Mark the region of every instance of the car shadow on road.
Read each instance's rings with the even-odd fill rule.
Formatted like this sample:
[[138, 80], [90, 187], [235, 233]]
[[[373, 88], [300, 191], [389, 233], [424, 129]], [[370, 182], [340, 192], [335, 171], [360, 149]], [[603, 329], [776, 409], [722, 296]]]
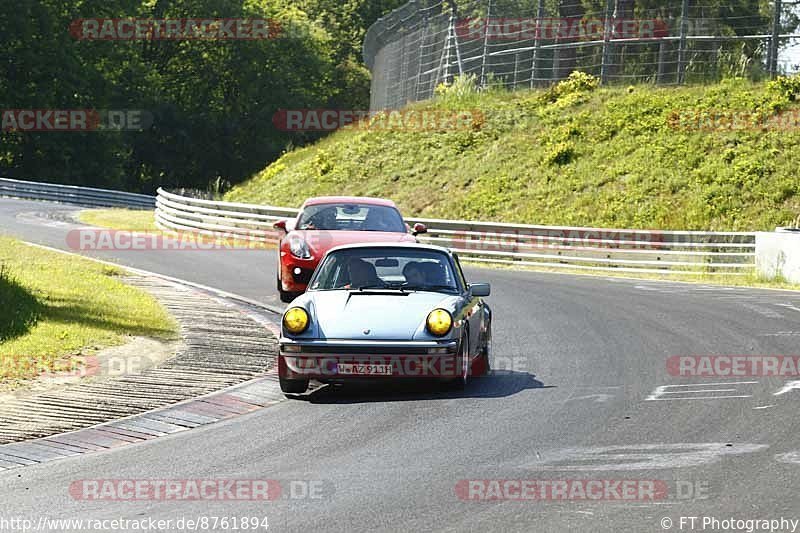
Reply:
[[448, 390], [447, 386], [439, 382], [411, 381], [398, 380], [363, 383], [331, 384], [304, 395], [293, 397], [297, 399], [319, 404], [336, 403], [356, 403], [410, 401], [467, 398], [500, 398], [512, 396], [526, 390], [554, 388], [556, 386], [548, 386], [528, 372], [504, 371], [493, 371], [490, 375], [470, 379], [464, 390]]

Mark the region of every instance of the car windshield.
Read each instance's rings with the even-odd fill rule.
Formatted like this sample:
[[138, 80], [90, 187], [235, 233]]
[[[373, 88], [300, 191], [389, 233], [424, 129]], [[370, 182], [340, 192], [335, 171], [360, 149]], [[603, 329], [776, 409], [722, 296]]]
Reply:
[[310, 290], [356, 290], [383, 289], [413, 291], [457, 292], [458, 286], [448, 254], [434, 250], [386, 248], [357, 248], [341, 250], [328, 254], [311, 280]]
[[399, 212], [393, 207], [380, 205], [336, 203], [316, 204], [305, 207], [299, 218], [297, 229], [304, 230], [340, 230], [363, 231], [398, 232], [405, 233], [406, 228]]

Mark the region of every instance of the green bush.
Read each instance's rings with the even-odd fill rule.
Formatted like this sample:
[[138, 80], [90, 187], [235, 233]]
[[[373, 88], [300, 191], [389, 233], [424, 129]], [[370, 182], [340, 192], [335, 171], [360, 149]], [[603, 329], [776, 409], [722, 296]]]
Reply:
[[574, 146], [568, 142], [560, 142], [553, 146], [551, 146], [545, 156], [545, 160], [548, 164], [555, 165], [565, 165], [570, 163], [575, 159], [576, 155]]
[[564, 80], [556, 84], [544, 93], [544, 100], [551, 102], [555, 102], [564, 97], [572, 95], [573, 99], [582, 94], [594, 92], [600, 85], [600, 79], [590, 74], [579, 71], [574, 71]]
[[790, 101], [794, 102], [800, 93], [800, 75], [797, 75], [789, 77], [780, 76], [768, 83], [768, 90], [781, 96]]

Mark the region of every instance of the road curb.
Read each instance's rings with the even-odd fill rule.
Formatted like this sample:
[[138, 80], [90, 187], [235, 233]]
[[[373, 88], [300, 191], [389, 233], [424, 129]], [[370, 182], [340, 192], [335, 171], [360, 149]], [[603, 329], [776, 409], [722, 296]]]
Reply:
[[[156, 366], [137, 373], [127, 374], [100, 381], [89, 379], [69, 387], [12, 400], [0, 406], [0, 454], [0, 467], [13, 462], [8, 454], [15, 444], [107, 423], [164, 408], [208, 394], [219, 392], [262, 376], [275, 366], [277, 353], [277, 328], [261, 307], [208, 293], [197, 288], [154, 276], [132, 273], [122, 281], [153, 295], [180, 324], [184, 347], [178, 354]], [[210, 409], [215, 419], [218, 409]]]
[[272, 373], [265, 376], [196, 398], [183, 401], [166, 407], [73, 431], [18, 443], [0, 445], [0, 472], [45, 463], [77, 456], [101, 452], [144, 442], [244, 415], [284, 401], [278, 382], [277, 374]]

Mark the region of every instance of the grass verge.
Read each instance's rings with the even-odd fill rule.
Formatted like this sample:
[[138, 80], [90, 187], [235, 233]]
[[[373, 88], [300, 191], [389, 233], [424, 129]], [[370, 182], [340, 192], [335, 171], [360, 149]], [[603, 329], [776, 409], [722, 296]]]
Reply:
[[78, 219], [85, 224], [98, 227], [120, 230], [139, 231], [160, 231], [155, 224], [154, 212], [149, 210], [136, 210], [117, 208], [110, 208], [108, 209], [94, 209], [81, 211], [78, 215]]
[[163, 339], [177, 339], [177, 325], [165, 310], [147, 293], [124, 284], [115, 278], [122, 272], [118, 269], [76, 257], [56, 253], [29, 246], [10, 238], [0, 237], [0, 300], [5, 308], [0, 314], [0, 386], [13, 387], [38, 376], [41, 372], [69, 368], [73, 361], [105, 347], [124, 344], [127, 336], [132, 335]]
[[231, 236], [216, 238], [210, 235], [180, 231], [162, 230], [156, 226], [153, 211], [146, 211], [117, 208], [110, 208], [106, 209], [95, 209], [81, 211], [78, 215], [78, 220], [87, 225], [114, 230], [134, 232], [143, 232], [175, 238], [185, 243], [191, 250], [191, 245], [195, 244], [198, 246], [216, 244], [222, 247], [253, 249], [275, 249], [276, 245], [270, 242], [264, 243], [259, 241]]

